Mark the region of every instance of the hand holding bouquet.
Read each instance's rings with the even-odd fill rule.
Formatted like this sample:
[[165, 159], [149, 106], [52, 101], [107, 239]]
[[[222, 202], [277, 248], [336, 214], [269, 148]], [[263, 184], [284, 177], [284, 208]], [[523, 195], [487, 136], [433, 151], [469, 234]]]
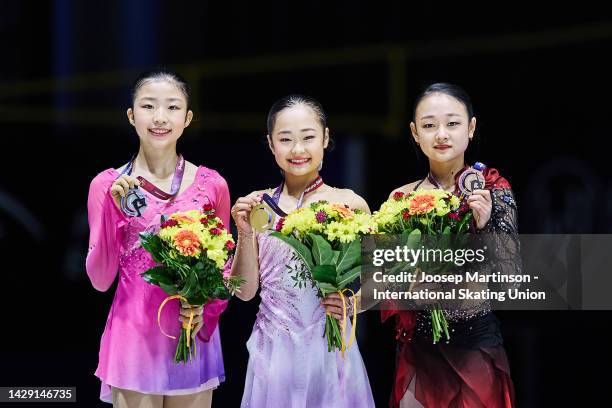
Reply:
[[[369, 214], [359, 210], [353, 210], [344, 205], [318, 201], [307, 207], [297, 209], [286, 217], [279, 220], [273, 235], [291, 245], [307, 269], [295, 271], [293, 278], [296, 286], [310, 285], [317, 288], [319, 296], [323, 298], [332, 293], [338, 293], [343, 300], [345, 316], [347, 307], [344, 303], [344, 292], [349, 290], [345, 288], [359, 276], [361, 269], [361, 236], [374, 232], [375, 226]], [[342, 321], [342, 329], [337, 320], [329, 315], [326, 316], [325, 334], [328, 342], [328, 351], [339, 349], [343, 352], [352, 344], [355, 328], [355, 310], [353, 322], [353, 331], [347, 346], [344, 340], [344, 334], [346, 327], [346, 317]]]
[[[146, 281], [160, 287], [169, 295], [160, 306], [158, 313], [158, 324], [163, 306], [172, 299], [179, 299], [188, 305], [201, 306], [213, 299], [226, 299], [237, 290], [243, 281], [239, 278], [224, 278], [222, 270], [235, 245], [231, 235], [227, 232], [221, 220], [215, 216], [213, 207], [207, 204], [202, 211], [195, 210], [174, 213], [167, 218], [162, 216], [160, 229], [155, 233], [140, 233], [142, 247], [151, 254], [153, 259], [158, 265], [140, 274]], [[196, 354], [195, 343], [191, 344], [191, 332], [194, 326], [192, 312], [188, 321], [183, 323], [174, 359], [175, 363], [186, 362]]]
[[[397, 191], [391, 199], [382, 204], [380, 210], [374, 213], [373, 218], [377, 225], [378, 232], [401, 235], [401, 243], [411, 249], [432, 246], [442, 251], [454, 245], [462, 245], [466, 242], [465, 237], [472, 219], [472, 213], [467, 206], [462, 204], [458, 197], [439, 189], [432, 190], [419, 190], [406, 194]], [[435, 305], [431, 311], [433, 342], [438, 342], [444, 333], [447, 339], [450, 339], [447, 322], [443, 311], [439, 305]], [[425, 272], [430, 273], [444, 273], [454, 265], [449, 262], [425, 262], [421, 261], [412, 266], [417, 275]], [[409, 266], [404, 263], [394, 267], [404, 270]]]

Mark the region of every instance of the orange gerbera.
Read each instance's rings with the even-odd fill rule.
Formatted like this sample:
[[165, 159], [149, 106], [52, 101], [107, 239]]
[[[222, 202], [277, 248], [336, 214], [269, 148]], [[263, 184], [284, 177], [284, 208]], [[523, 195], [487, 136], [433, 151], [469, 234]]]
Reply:
[[409, 204], [409, 213], [412, 215], [425, 214], [431, 212], [435, 207], [435, 203], [436, 199], [434, 195], [429, 194], [425, 194], [419, 195], [417, 194], [410, 199]]
[[189, 230], [181, 230], [175, 235], [173, 239], [175, 246], [179, 252], [183, 255], [190, 256], [197, 256], [199, 253], [201, 244], [196, 234]]
[[354, 213], [351, 209], [341, 205], [336, 204], [332, 204], [332, 206], [333, 210], [337, 211], [340, 217], [344, 219], [352, 219], [354, 215]]
[[196, 222], [193, 218], [183, 214], [177, 213], [179, 214], [173, 214], [169, 217], [181, 223], [188, 224], [194, 223]]

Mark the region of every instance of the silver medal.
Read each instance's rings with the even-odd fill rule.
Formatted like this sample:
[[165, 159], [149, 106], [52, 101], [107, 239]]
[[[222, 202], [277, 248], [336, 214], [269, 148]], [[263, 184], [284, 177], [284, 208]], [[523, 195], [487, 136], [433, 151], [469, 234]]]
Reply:
[[121, 208], [124, 213], [128, 216], [133, 217], [140, 217], [146, 208], [147, 206], [147, 200], [145, 195], [138, 188], [134, 188], [129, 190], [126, 196], [121, 198]]

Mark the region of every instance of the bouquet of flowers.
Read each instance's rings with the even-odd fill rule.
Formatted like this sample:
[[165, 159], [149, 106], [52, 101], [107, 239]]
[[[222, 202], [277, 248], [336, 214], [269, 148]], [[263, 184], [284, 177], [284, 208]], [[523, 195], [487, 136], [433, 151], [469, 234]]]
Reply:
[[[169, 295], [160, 306], [158, 313], [158, 325], [162, 309], [169, 300], [179, 299], [191, 305], [201, 306], [213, 299], [226, 299], [235, 292], [244, 281], [240, 278], [224, 278], [222, 270], [235, 245], [232, 237], [226, 230], [221, 220], [214, 215], [214, 210], [211, 205], [206, 205], [202, 211], [196, 210], [174, 213], [167, 218], [162, 215], [160, 229], [154, 233], [146, 232], [140, 234], [141, 246], [151, 254], [153, 259], [158, 265], [140, 274], [147, 282], [158, 286]], [[174, 358], [174, 363], [187, 362], [196, 354], [195, 342], [191, 347], [192, 313], [189, 323], [183, 323]]]
[[318, 289], [318, 296], [324, 297], [331, 293], [338, 292], [343, 300], [343, 311], [345, 316], [340, 329], [338, 321], [329, 315], [326, 316], [325, 333], [328, 343], [328, 351], [339, 349], [343, 352], [351, 345], [354, 338], [356, 318], [354, 312], [352, 334], [347, 346], [344, 341], [344, 335], [346, 328], [346, 306], [343, 294], [345, 291], [352, 292], [347, 286], [359, 276], [361, 269], [361, 236], [375, 232], [375, 226], [369, 214], [359, 210], [352, 210], [347, 205], [331, 204], [326, 201], [318, 201], [307, 207], [300, 208], [280, 219], [272, 235], [282, 240], [295, 249], [297, 256], [307, 268], [294, 270], [293, 278], [296, 286], [302, 287], [309, 283]]
[[[392, 198], [383, 203], [379, 211], [373, 213], [373, 219], [377, 225], [378, 233], [401, 235], [401, 243], [410, 248], [416, 249], [421, 246], [434, 246], [438, 249], [447, 248], [452, 245], [465, 245], [467, 234], [472, 218], [472, 213], [464, 203], [456, 196], [438, 189], [432, 190], [419, 190], [406, 194], [397, 191]], [[449, 340], [448, 325], [442, 309], [439, 305], [435, 305], [431, 311], [432, 331], [434, 344], [439, 341], [443, 332]], [[453, 266], [452, 262], [432, 262], [420, 261], [415, 264], [414, 268], [420, 273], [443, 273]], [[407, 264], [399, 264], [395, 267], [406, 270]]]

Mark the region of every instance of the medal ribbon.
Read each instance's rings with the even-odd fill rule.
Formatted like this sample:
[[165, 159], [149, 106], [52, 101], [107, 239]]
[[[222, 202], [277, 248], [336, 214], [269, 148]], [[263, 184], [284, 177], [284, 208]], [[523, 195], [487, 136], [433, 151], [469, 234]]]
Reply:
[[[163, 200], [169, 200], [177, 195], [181, 185], [184, 174], [185, 165], [185, 161], [182, 155], [179, 154], [171, 187], [171, 193], [166, 193], [141, 176], [136, 177], [140, 182], [142, 188], [157, 198]], [[131, 175], [134, 165], [135, 156], [134, 156], [120, 175], [120, 176], [124, 174]]]
[[[272, 197], [266, 193], [262, 194], [262, 199], [275, 213], [281, 217], [286, 217], [287, 215], [278, 205], [283, 188], [285, 184], [284, 180], [276, 189]], [[323, 180], [319, 175], [314, 181], [310, 183], [302, 193], [298, 201], [296, 208], [301, 208], [303, 201], [305, 195], [317, 189], [323, 185]], [[271, 222], [271, 215], [269, 215], [269, 222]]]
[[[453, 192], [451, 193], [457, 196], [461, 199], [463, 198], [461, 193], [460, 195], [459, 187], [457, 183], [457, 179], [462, 173], [468, 169], [468, 166], [465, 166], [456, 174], [455, 179], [455, 187]], [[438, 189], [444, 190], [440, 183], [430, 171], [427, 177], [428, 181]]]
[[[273, 201], [274, 205], [273, 210], [279, 215], [284, 217], [284, 216], [288, 215], [278, 208], [278, 203], [280, 200], [280, 196], [282, 192], [285, 182], [283, 181], [277, 188], [274, 193], [272, 198], [268, 195], [264, 193], [264, 201], [270, 205], [269, 201]], [[302, 206], [305, 195], [317, 189], [323, 185], [323, 179], [319, 176], [309, 184], [301, 194], [297, 204], [296, 209]], [[275, 206], [282, 214], [276, 211]], [[265, 196], [267, 196], [269, 200], [265, 200]]]

